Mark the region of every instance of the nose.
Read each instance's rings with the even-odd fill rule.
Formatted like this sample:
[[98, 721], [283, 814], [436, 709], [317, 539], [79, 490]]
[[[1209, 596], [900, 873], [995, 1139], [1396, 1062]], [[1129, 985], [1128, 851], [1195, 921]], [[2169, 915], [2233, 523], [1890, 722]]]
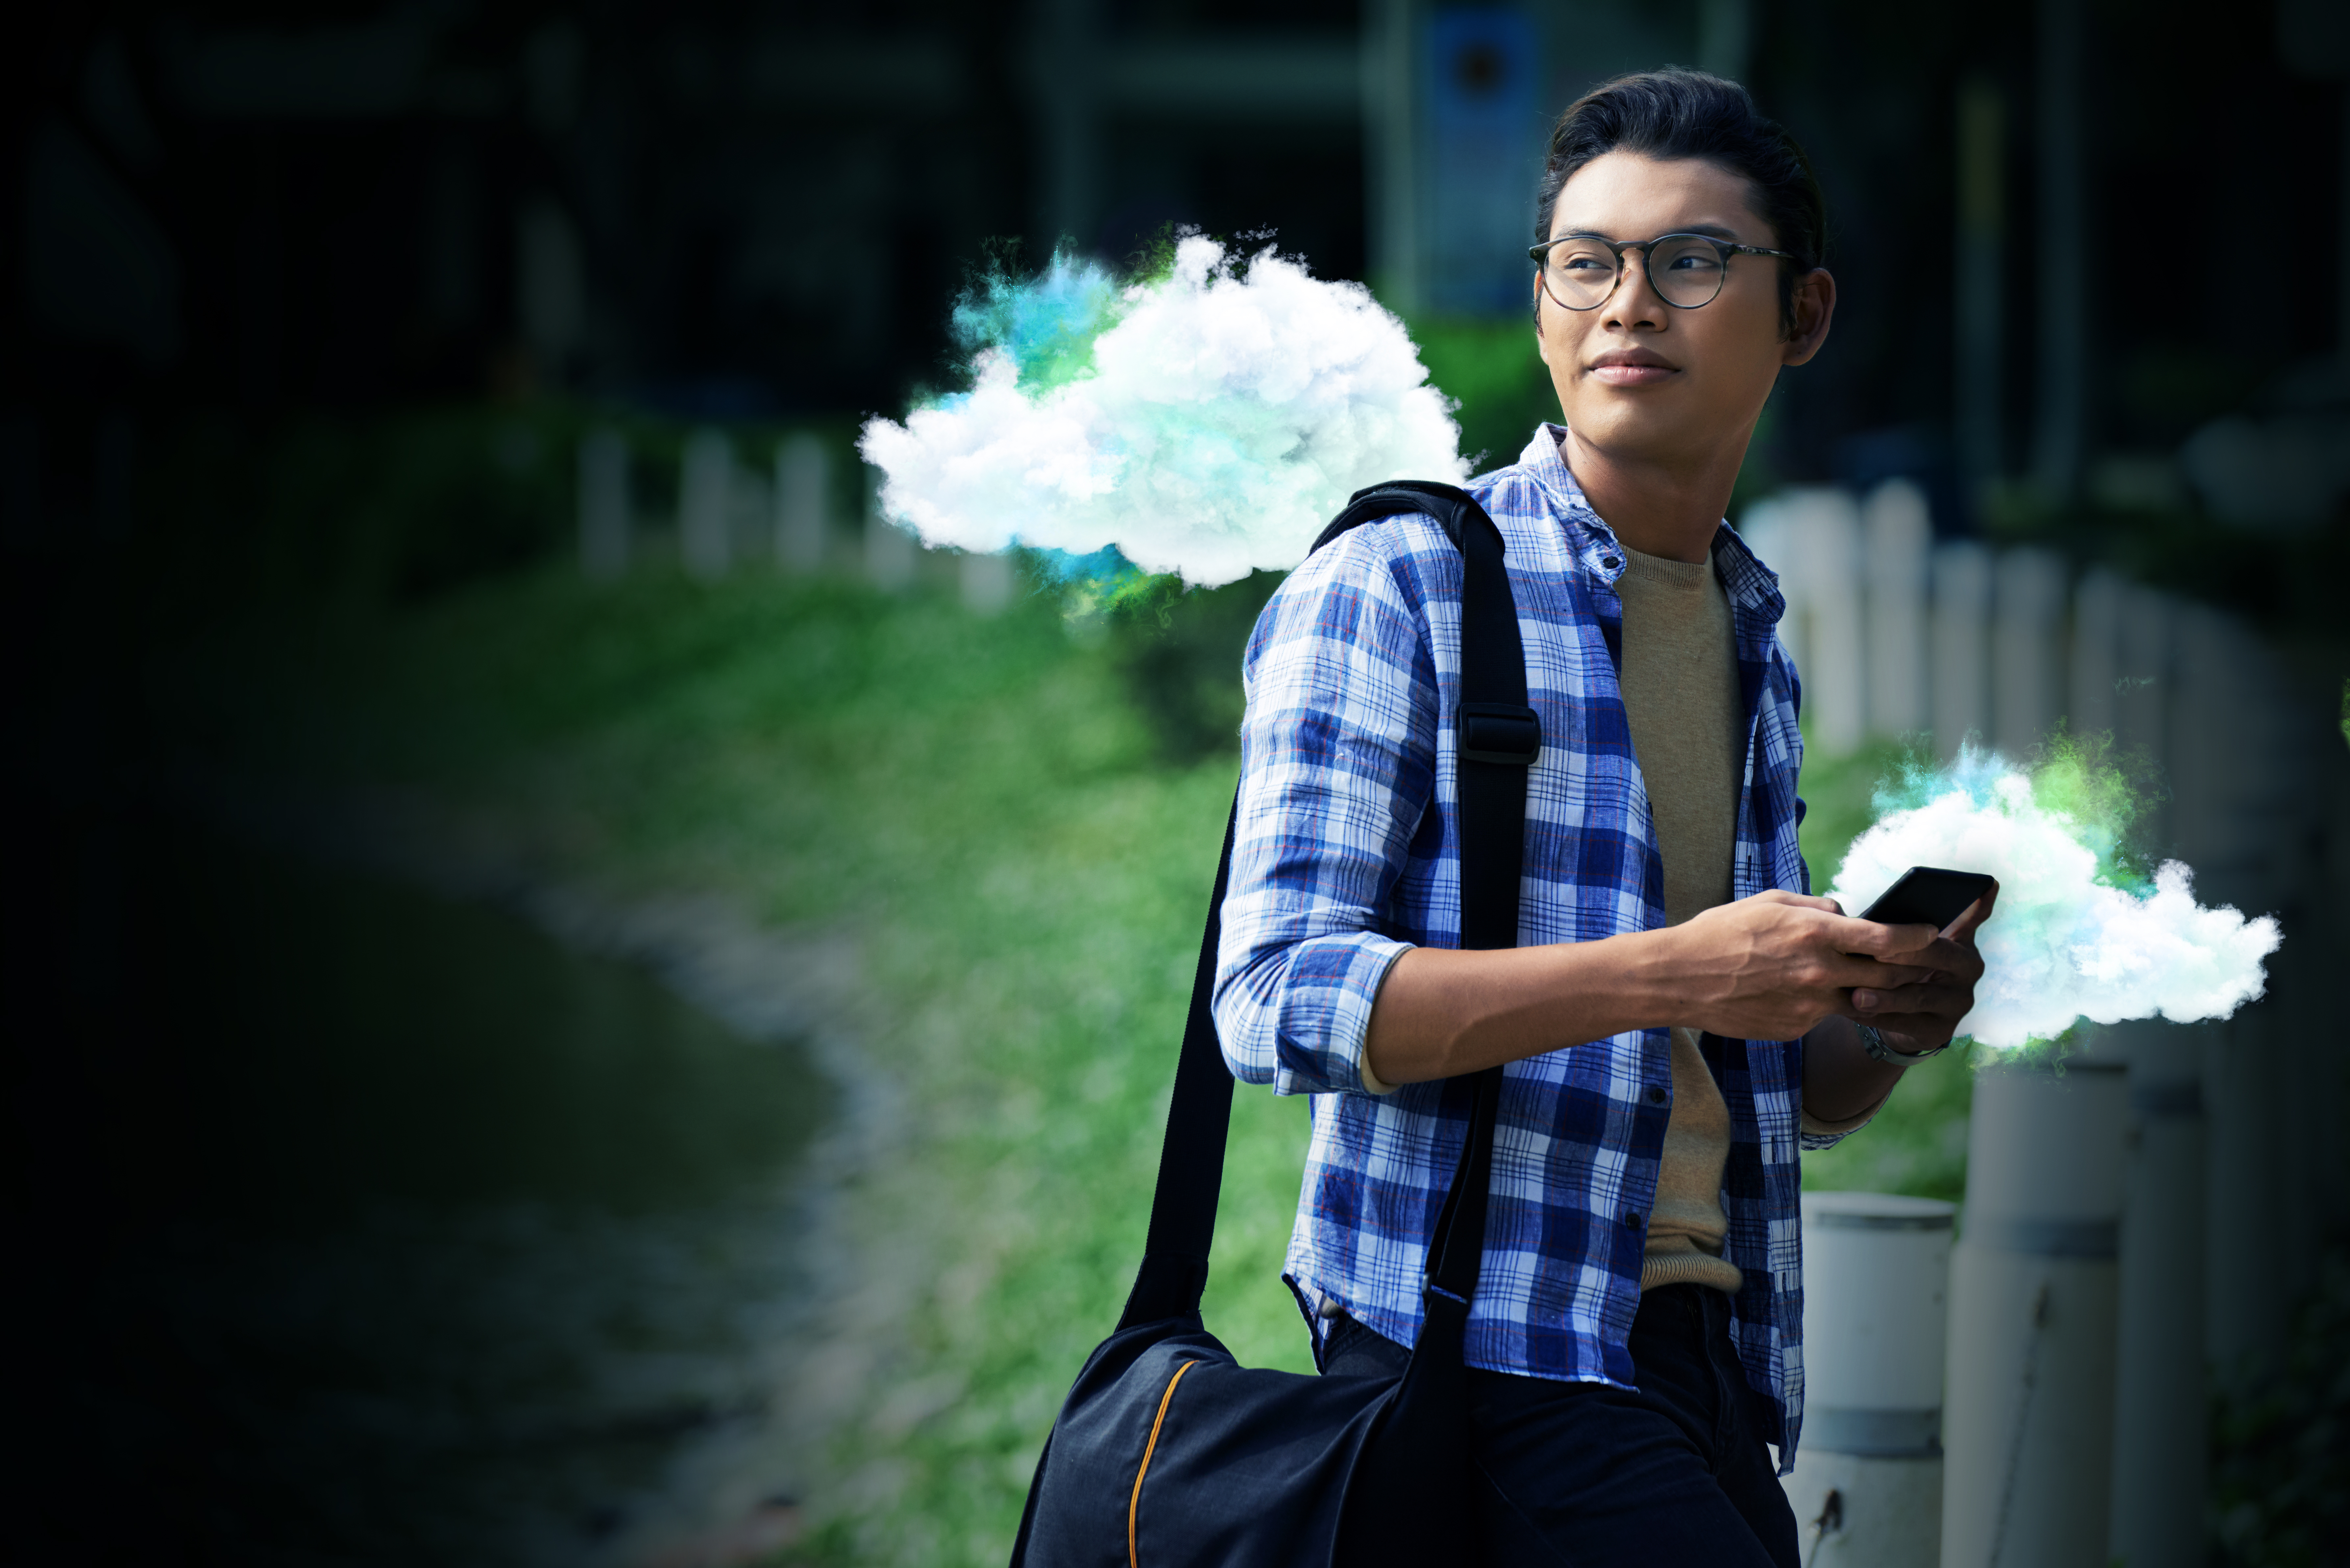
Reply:
[[1606, 326], [1631, 330], [1642, 329], [1661, 330], [1665, 327], [1669, 307], [1656, 290], [1647, 270], [1648, 254], [1646, 246], [1627, 246], [1620, 257], [1617, 280], [1603, 306]]

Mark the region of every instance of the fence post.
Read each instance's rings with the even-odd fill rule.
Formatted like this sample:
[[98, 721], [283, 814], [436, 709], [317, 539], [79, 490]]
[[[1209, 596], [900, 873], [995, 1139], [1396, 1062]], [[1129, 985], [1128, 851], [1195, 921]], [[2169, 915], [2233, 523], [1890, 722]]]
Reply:
[[[2209, 1350], [2221, 1380], [2237, 1388], [2276, 1365], [2297, 1270], [2313, 1249], [2294, 1243], [2313, 1233], [2291, 1213], [2302, 1195], [2287, 1179], [2299, 1111], [2289, 1066], [2265, 1025], [2276, 1004], [2271, 999], [2204, 1030], [2209, 1214], [2218, 1220], [2209, 1230]], [[2271, 731], [2264, 703], [2276, 678], [2256, 643], [2230, 618], [2202, 606], [2173, 606], [2176, 659], [2168, 771], [2173, 792], [2168, 826], [2171, 851], [2197, 869], [2197, 891], [2205, 903], [2229, 902], [2253, 912], [2275, 909], [2285, 878], [2272, 858], [2298, 850], [2284, 795], [2292, 782], [2290, 752]]]
[[1784, 609], [1776, 634], [1789, 659], [1807, 680], [1812, 662], [1808, 635], [1810, 597], [1794, 531], [1789, 524], [1789, 509], [1782, 499], [1774, 496], [1753, 503], [1742, 515], [1736, 528], [1752, 554], [1777, 576]]
[[1980, 544], [1956, 541], [1938, 547], [1933, 556], [1931, 715], [1937, 750], [1943, 758], [1953, 756], [1970, 733], [1981, 734], [1987, 727], [1989, 704], [1986, 636], [1991, 590], [1991, 558]]
[[732, 565], [733, 447], [723, 432], [702, 429], [690, 436], [684, 450], [679, 508], [681, 556], [687, 572], [706, 581], [723, 576]]
[[1849, 494], [1837, 487], [1817, 487], [1791, 492], [1783, 503], [1794, 563], [1804, 584], [1810, 663], [1797, 666], [1804, 691], [1804, 708], [1821, 748], [1829, 754], [1846, 754], [1857, 747], [1865, 733], [1867, 660], [1863, 644], [1860, 557], [1861, 539], [1858, 510]]
[[2074, 1057], [2063, 1074], [2023, 1064], [1993, 1065], [1978, 1073], [1972, 1099], [1965, 1226], [1952, 1257], [1946, 1420], [1946, 1496], [1941, 1539], [1943, 1568], [2072, 1568], [2106, 1562], [2113, 1459], [2118, 1237], [2123, 1199], [2126, 1077], [2117, 1064]]
[[882, 480], [881, 471], [867, 464], [864, 527], [865, 559], [868, 575], [875, 586], [891, 593], [902, 590], [911, 582], [919, 562], [914, 536], [888, 520], [879, 504], [879, 492]]
[[1927, 578], [1932, 531], [1926, 496], [1914, 483], [1895, 478], [1877, 486], [1866, 504], [1864, 523], [1867, 597], [1868, 728], [1878, 734], [1902, 734], [1924, 730], [1929, 722], [1927, 686]]
[[577, 496], [578, 546], [581, 569], [588, 577], [607, 580], [621, 576], [628, 568], [631, 549], [632, 523], [629, 493], [629, 452], [624, 437], [615, 429], [602, 427], [589, 432], [580, 443], [578, 453]]
[[1993, 674], [1992, 712], [1997, 748], [2012, 758], [2022, 759], [2046, 736], [2058, 715], [2062, 699], [2058, 649], [2065, 586], [2064, 559], [2046, 550], [2021, 547], [2000, 556], [1996, 568], [1995, 626], [1991, 651]]
[[1012, 558], [1004, 552], [974, 552], [962, 555], [958, 567], [961, 597], [966, 607], [978, 614], [991, 616], [1001, 612], [1010, 604], [1018, 587], [1017, 576]]
[[[1871, 1568], [1932, 1568], [1939, 1557], [1942, 1511], [1941, 1406], [1949, 1264], [1954, 1205], [1928, 1199], [1861, 1192], [1814, 1192], [1801, 1198], [1805, 1310], [1804, 1421], [1795, 1468], [1783, 1481], [1812, 1563]], [[1831, 1490], [1838, 1496], [1835, 1511], [1825, 1506]]]
[[824, 566], [828, 540], [828, 455], [822, 442], [813, 434], [803, 431], [789, 436], [779, 445], [775, 461], [775, 553], [780, 568], [799, 573], [816, 572]]
[[2116, 1341], [2116, 1433], [2108, 1552], [2132, 1568], [2195, 1568], [2205, 1561], [2204, 1516], [2207, 1504], [2209, 1397], [2205, 1376], [2205, 1133], [2200, 1075], [2203, 1027], [2149, 1022], [2115, 1025], [2107, 1038], [2128, 1063], [2130, 1136], [2118, 1267], [2120, 1314]]

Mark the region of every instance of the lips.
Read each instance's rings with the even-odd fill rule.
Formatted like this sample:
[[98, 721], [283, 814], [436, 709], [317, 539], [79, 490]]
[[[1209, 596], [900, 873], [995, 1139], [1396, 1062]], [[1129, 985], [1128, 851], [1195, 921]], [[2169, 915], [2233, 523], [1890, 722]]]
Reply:
[[1620, 351], [1602, 356], [1592, 364], [1589, 374], [1605, 384], [1627, 388], [1652, 385], [1664, 381], [1679, 374], [1678, 369], [1652, 353], [1638, 351]]

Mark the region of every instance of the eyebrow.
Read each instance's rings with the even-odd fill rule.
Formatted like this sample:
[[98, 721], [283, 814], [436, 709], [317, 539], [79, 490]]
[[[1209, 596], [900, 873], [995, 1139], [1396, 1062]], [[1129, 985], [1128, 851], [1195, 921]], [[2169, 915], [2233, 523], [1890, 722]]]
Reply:
[[[1706, 223], [1690, 224], [1666, 231], [1670, 234], [1690, 234], [1718, 238], [1731, 244], [1743, 244], [1733, 230], [1722, 225]], [[1575, 238], [1609, 239], [1612, 237], [1594, 229], [1574, 228], [1552, 236], [1554, 240]]]

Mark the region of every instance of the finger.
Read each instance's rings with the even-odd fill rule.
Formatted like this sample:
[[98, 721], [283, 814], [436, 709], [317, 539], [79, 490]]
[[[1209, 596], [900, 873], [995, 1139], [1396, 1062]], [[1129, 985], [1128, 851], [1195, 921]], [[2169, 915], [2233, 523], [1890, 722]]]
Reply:
[[1979, 950], [1972, 945], [1947, 938], [1938, 938], [1916, 951], [1888, 955], [1877, 961], [1933, 970], [1973, 979], [1980, 978], [1985, 963]]
[[2001, 886], [1994, 880], [1990, 888], [1948, 928], [1947, 935], [1953, 940], [1964, 943], [1970, 942], [1974, 934], [1990, 918], [1995, 907]]
[[1897, 1014], [1929, 1014], [1953, 1022], [1972, 1005], [1972, 988], [1930, 980], [1918, 982], [1887, 987], [1864, 986], [1853, 988], [1852, 1000], [1856, 1012], [1863, 1015]]
[[1821, 896], [1797, 894], [1782, 889], [1768, 889], [1753, 896], [1751, 901], [1814, 909], [1831, 914], [1842, 914], [1841, 908], [1834, 899]]
[[1841, 915], [1830, 924], [1828, 935], [1839, 951], [1873, 957], [1894, 955], [1921, 950], [1937, 940], [1939, 933], [1925, 923], [1889, 925]]
[[1933, 982], [1937, 971], [1926, 968], [1887, 963], [1845, 955], [1840, 955], [1829, 964], [1831, 983], [1846, 990], [1864, 989], [1873, 992], [1887, 992], [1905, 987]]

